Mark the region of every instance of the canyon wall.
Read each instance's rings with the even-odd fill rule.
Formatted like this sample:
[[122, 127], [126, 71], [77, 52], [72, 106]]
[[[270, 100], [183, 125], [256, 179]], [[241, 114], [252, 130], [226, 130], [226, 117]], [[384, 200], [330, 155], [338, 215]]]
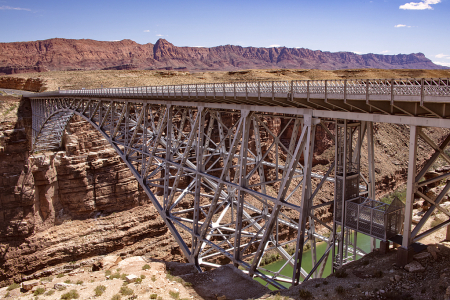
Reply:
[[82, 39], [80, 40], [55, 38], [47, 40], [9, 43], [0, 43], [0, 74], [10, 74], [34, 72], [77, 70], [103, 70], [160, 69], [197, 70], [220, 70], [225, 71], [244, 69], [269, 69], [273, 68], [314, 69], [332, 70], [358, 68], [405, 69], [447, 69], [435, 64], [421, 53], [390, 55], [383, 55], [370, 53], [361, 55], [351, 52], [329, 52], [299, 48], [274, 47], [270, 48], [245, 47], [229, 45], [208, 48], [204, 47], [178, 47], [163, 39], [159, 39], [154, 45], [150, 43], [142, 45], [130, 40], [125, 40], [112, 42]]

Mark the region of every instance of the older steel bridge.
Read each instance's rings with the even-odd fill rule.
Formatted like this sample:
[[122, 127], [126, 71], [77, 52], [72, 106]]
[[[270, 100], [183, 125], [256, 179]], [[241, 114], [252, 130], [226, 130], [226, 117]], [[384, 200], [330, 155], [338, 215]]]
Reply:
[[[34, 151], [59, 150], [66, 127], [73, 115], [80, 116], [100, 132], [126, 163], [157, 209], [187, 258], [199, 268], [231, 262], [253, 276], [257, 276], [276, 287], [283, 288], [280, 282], [299, 283], [300, 278], [320, 277], [330, 255], [335, 269], [365, 253], [356, 246], [356, 233], [341, 222], [345, 216], [342, 202], [359, 195], [375, 200], [375, 178], [373, 122], [381, 122], [410, 125], [409, 163], [403, 233], [397, 237], [401, 247], [398, 252], [399, 262], [408, 262], [411, 245], [430, 233], [450, 224], [450, 219], [425, 232], [420, 231], [426, 221], [437, 209], [449, 218], [450, 212], [439, 205], [450, 188], [450, 180], [435, 200], [420, 192], [419, 187], [450, 177], [449, 173], [433, 179], [423, 180], [424, 175], [439, 157], [450, 163], [450, 156], [443, 150], [450, 142], [450, 135], [440, 145], [425, 135], [421, 128], [428, 127], [450, 128], [450, 85], [448, 79], [435, 79], [346, 80], [199, 84], [126, 88], [68, 90], [35, 94], [29, 97], [32, 102]], [[316, 171], [313, 160], [316, 127], [320, 127], [335, 144], [336, 159], [325, 173]], [[431, 208], [412, 229], [412, 206], [416, 195], [431, 203]], [[435, 152], [421, 170], [415, 169], [419, 136]], [[260, 260], [271, 253], [278, 253], [286, 262], [279, 271], [265, 270]], [[306, 243], [310, 243], [313, 269], [309, 274], [302, 268], [302, 252]], [[335, 210], [333, 227], [317, 218], [319, 209]], [[361, 172], [360, 161], [363, 143], [367, 144], [368, 172]], [[316, 199], [323, 189], [334, 191], [334, 199]], [[323, 241], [327, 243], [327, 252], [319, 257], [315, 244]], [[291, 277], [280, 273], [289, 264], [294, 270]]]

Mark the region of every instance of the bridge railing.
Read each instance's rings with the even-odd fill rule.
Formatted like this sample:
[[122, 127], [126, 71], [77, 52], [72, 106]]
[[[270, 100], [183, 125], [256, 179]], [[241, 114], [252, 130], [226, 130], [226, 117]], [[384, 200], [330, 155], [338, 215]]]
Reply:
[[214, 96], [218, 95], [229, 96], [240, 94], [295, 94], [329, 94], [362, 95], [366, 94], [375, 95], [431, 96], [450, 96], [450, 79], [348, 79], [346, 80], [307, 80], [285, 81], [246, 82], [224, 83], [215, 83], [195, 84], [139, 87], [119, 88], [86, 89], [76, 90], [61, 90], [58, 94], [65, 94], [85, 96], [136, 97], [142, 96], [150, 97], [209, 96]]

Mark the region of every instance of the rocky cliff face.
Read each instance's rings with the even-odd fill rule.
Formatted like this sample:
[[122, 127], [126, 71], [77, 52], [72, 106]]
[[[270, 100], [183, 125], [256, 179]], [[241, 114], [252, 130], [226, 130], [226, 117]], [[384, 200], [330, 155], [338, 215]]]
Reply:
[[22, 102], [19, 109], [20, 118], [17, 123], [1, 123], [0, 133], [0, 284], [12, 279], [18, 281], [39, 270], [62, 263], [115, 252], [124, 255], [131, 253], [136, 254], [153, 253], [156, 257], [174, 260], [173, 255], [179, 255], [174, 242], [163, 222], [129, 170], [112, 148], [108, 147], [99, 133], [89, 127], [89, 123], [74, 118], [68, 128], [69, 135], [65, 137], [63, 150], [55, 153], [42, 153], [29, 156], [30, 138], [30, 103]]
[[279, 47], [267, 48], [245, 47], [228, 45], [209, 48], [187, 47], [178, 47], [161, 38], [154, 44], [149, 43], [142, 45], [130, 40], [124, 40], [116, 42], [107, 42], [91, 40], [74, 40], [57, 38], [42, 41], [7, 43], [0, 43], [0, 74], [7, 74], [63, 70], [135, 69], [153, 69], [164, 68], [200, 70], [233, 70], [254, 68], [259, 69], [284, 68], [321, 69], [329, 70], [355, 68], [408, 69], [442, 69], [446, 68], [434, 64], [421, 53], [410, 54], [388, 55], [367, 54], [361, 55], [350, 52], [339, 52], [335, 53], [311, 50], [303, 48], [293, 48]]

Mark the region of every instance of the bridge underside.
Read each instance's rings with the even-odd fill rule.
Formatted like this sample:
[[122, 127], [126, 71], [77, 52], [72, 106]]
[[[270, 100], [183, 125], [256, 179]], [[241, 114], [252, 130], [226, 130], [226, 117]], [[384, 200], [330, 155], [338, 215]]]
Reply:
[[[315, 135], [319, 127], [329, 141], [336, 143], [337, 128], [340, 121], [315, 117], [309, 109], [300, 114], [252, 110], [242, 107], [221, 109], [216, 107], [157, 104], [146, 101], [120, 99], [110, 100], [77, 97], [32, 99], [34, 152], [60, 149], [65, 128], [74, 114], [81, 116], [99, 130], [126, 163], [155, 206], [174, 236], [187, 259], [199, 268], [206, 266], [214, 267], [230, 262], [278, 288], [283, 288], [280, 282], [299, 284], [300, 278], [321, 277], [328, 258], [333, 253], [330, 249], [346, 247], [346, 253], [354, 253], [353, 259], [365, 252], [343, 241], [348, 232], [324, 223], [320, 218], [321, 212], [334, 208], [334, 201], [322, 202], [314, 200], [319, 194], [335, 191], [335, 163], [331, 163], [326, 172], [319, 172], [313, 162]], [[368, 145], [369, 171], [364, 175], [358, 168], [358, 195], [375, 199], [375, 178], [372, 121], [352, 122], [358, 129], [349, 131], [351, 160], [359, 160], [364, 142]], [[435, 150], [435, 154], [417, 176], [413, 173], [409, 174], [405, 226], [411, 228], [410, 218], [416, 186], [435, 161], [441, 157], [450, 163], [450, 159], [444, 150], [450, 142], [450, 136], [440, 146], [427, 138], [418, 126], [411, 126], [410, 168], [415, 172], [415, 159], [417, 155], [417, 140], [419, 136]], [[266, 270], [262, 264], [264, 258], [276, 253], [287, 262], [277, 271]], [[302, 268], [302, 253], [306, 242], [311, 245], [313, 271], [309, 274]], [[423, 224], [419, 223], [413, 231], [404, 230], [403, 245], [406, 250], [419, 236]], [[326, 254], [319, 258], [315, 247], [319, 241], [328, 244]], [[442, 200], [425, 198], [435, 208], [449, 216], [449, 212], [438, 204]], [[292, 276], [281, 275], [282, 270], [288, 266], [294, 267]], [[448, 182], [443, 193], [442, 198], [450, 187]], [[447, 173], [441, 180], [450, 177]], [[341, 256], [340, 265], [345, 260]], [[424, 224], [429, 215], [422, 220]]]

